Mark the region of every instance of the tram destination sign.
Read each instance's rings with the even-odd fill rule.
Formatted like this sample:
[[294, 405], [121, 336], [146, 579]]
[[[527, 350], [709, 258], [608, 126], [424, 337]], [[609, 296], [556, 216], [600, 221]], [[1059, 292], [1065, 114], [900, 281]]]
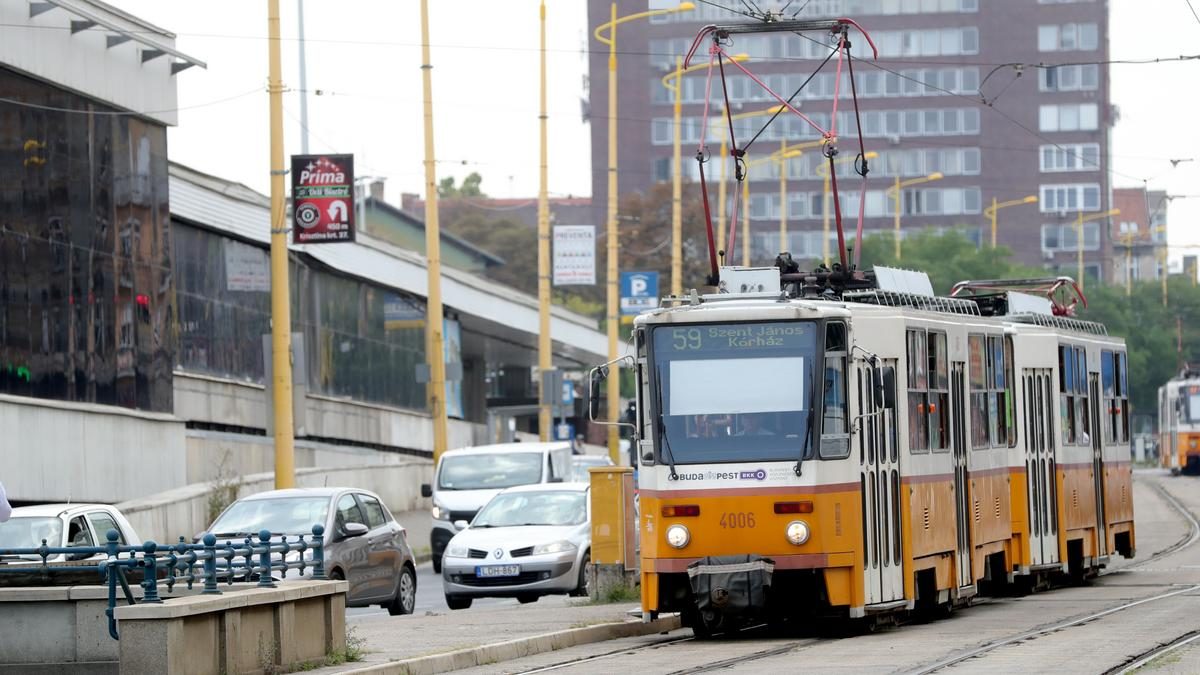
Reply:
[[669, 351], [678, 352], [741, 350], [788, 348], [812, 349], [814, 334], [812, 324], [807, 322], [788, 322], [784, 323], [760, 323], [662, 327], [656, 330], [656, 340], [666, 338]]
[[351, 242], [355, 241], [355, 207], [353, 155], [293, 155], [291, 165], [293, 217], [293, 243], [305, 244]]

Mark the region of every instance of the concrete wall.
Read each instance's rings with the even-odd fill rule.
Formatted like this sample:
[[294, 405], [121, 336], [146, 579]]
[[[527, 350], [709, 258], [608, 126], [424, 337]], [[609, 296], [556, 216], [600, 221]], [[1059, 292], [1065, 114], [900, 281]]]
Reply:
[[171, 415], [141, 412], [110, 406], [52, 401], [0, 394], [0, 424], [4, 437], [0, 445], [0, 475], [11, 501], [94, 501], [112, 503], [183, 486], [187, 481], [183, 421]]
[[[353, 467], [297, 469], [297, 485], [301, 487], [342, 486], [358, 487], [378, 493], [392, 513], [428, 509], [430, 501], [420, 497], [420, 484], [432, 480], [432, 463], [429, 459], [396, 457], [395, 463], [362, 465]], [[151, 496], [117, 504], [141, 538], [158, 542], [175, 542], [180, 535], [190, 538], [209, 526], [209, 496], [212, 489], [212, 483], [197, 483]], [[238, 491], [239, 498], [274, 489], [272, 472], [244, 476]]]
[[[105, 610], [107, 606], [107, 588], [100, 586], [80, 586], [49, 588], [0, 588], [0, 642], [0, 673], [56, 672], [115, 672], [119, 646], [109, 635]], [[135, 592], [140, 596], [140, 588], [134, 585]]]

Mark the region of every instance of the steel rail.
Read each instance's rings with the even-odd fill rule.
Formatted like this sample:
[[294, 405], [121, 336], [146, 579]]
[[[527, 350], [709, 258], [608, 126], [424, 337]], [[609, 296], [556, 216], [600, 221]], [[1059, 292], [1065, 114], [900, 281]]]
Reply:
[[[922, 667], [905, 671], [909, 675], [927, 675], [964, 661], [978, 657], [1008, 645], [1036, 638], [1067, 628], [1087, 623], [1134, 607], [1200, 590], [1199, 583], [1165, 593], [1125, 603], [1103, 610], [1063, 620], [1008, 636], [953, 655]], [[1151, 486], [1188, 522], [1189, 532], [1173, 544], [1152, 554], [1140, 567], [1155, 560], [1174, 554], [1191, 546], [1200, 540], [1200, 522], [1192, 512], [1158, 483], [1154, 482]], [[1173, 649], [1183, 645], [1172, 643], [1165, 646]], [[1161, 646], [1155, 649], [1163, 649], [1158, 654], [1169, 650]]]

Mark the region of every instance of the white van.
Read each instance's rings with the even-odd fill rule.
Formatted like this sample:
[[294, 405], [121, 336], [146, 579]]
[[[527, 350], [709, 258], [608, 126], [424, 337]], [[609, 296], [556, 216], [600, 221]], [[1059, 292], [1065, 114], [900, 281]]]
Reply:
[[503, 489], [519, 485], [570, 481], [572, 476], [572, 451], [570, 442], [538, 443], [516, 442], [450, 450], [443, 454], [435, 471], [434, 484], [422, 484], [422, 496], [433, 498], [431, 541], [432, 560], [435, 573], [441, 573], [442, 555], [450, 539], [461, 529], [459, 525], [470, 522], [479, 510]]

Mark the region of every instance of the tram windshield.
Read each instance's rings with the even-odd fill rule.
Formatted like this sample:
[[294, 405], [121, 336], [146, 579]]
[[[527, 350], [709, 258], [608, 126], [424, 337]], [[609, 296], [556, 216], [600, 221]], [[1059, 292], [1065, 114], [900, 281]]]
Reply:
[[656, 443], [660, 459], [678, 464], [743, 461], [780, 461], [812, 456], [814, 443], [803, 440], [816, 422], [809, 414], [814, 394], [813, 375], [817, 359], [816, 323], [809, 321], [657, 326], [652, 333], [653, 363], [650, 389], [657, 433]]
[[1194, 424], [1200, 424], [1200, 385], [1189, 385], [1180, 388], [1181, 415], [1182, 421]]

